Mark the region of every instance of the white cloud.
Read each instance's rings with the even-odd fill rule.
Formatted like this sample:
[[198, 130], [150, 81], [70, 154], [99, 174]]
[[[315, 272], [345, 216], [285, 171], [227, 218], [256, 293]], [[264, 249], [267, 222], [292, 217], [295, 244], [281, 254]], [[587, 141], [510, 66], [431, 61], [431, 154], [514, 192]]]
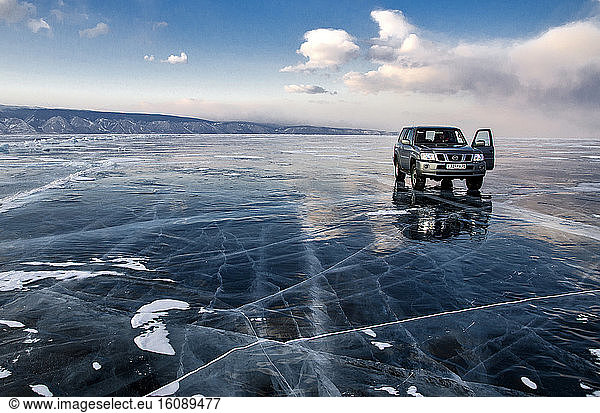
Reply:
[[600, 23], [593, 21], [580, 21], [551, 29], [537, 37], [518, 44], [508, 50], [508, 56], [513, 64], [515, 71], [523, 83], [535, 87], [549, 87], [558, 86], [564, 82], [576, 81], [580, 70], [591, 66], [600, 71]]
[[375, 10], [371, 12], [371, 17], [379, 26], [379, 36], [378, 40], [387, 41], [399, 45], [412, 33], [416, 33], [416, 27], [409, 23], [402, 11], [396, 10]]
[[540, 105], [568, 103], [600, 105], [600, 22], [594, 19], [575, 22], [552, 28], [533, 38], [508, 41], [498, 40], [479, 43], [467, 42], [452, 44], [447, 41], [435, 41], [421, 37], [417, 28], [408, 23], [401, 11], [374, 11], [371, 16], [380, 26], [379, 37], [373, 39], [370, 54], [372, 61], [379, 64], [377, 69], [364, 72], [349, 72], [344, 77], [344, 82], [351, 90], [366, 93], [377, 93], [382, 91], [445, 94], [467, 93], [479, 98], [509, 98], [524, 103], [534, 101]]
[[334, 91], [329, 91], [320, 86], [314, 85], [305, 85], [303, 84], [297, 85], [291, 84], [293, 85], [285, 85], [284, 88], [286, 92], [291, 93], [319, 94], [330, 94], [334, 95], [338, 93]]
[[51, 29], [47, 22], [42, 18], [38, 19], [29, 19], [27, 25], [32, 32], [37, 33], [41, 30], [44, 29], [50, 31], [51, 31]]
[[58, 9], [52, 9], [50, 13], [58, 22], [63, 22], [66, 14], [62, 11]]
[[33, 4], [26, 2], [20, 2], [16, 0], [0, 0], [0, 21], [4, 21], [8, 23], [18, 23], [24, 21], [26, 18], [26, 25], [32, 32], [37, 33], [43, 29], [51, 31], [51, 28], [47, 22], [42, 18], [37, 19], [30, 16], [35, 16], [36, 12], [36, 8]]
[[163, 28], [168, 26], [168, 23], [164, 21], [160, 21], [162, 22], [154, 22], [153, 25], [153, 30], [155, 30]]
[[0, 0], [0, 21], [3, 20], [8, 23], [16, 23], [21, 21], [31, 15], [35, 15], [36, 11], [36, 7], [32, 4], [27, 2], [20, 2], [16, 0]]
[[81, 37], [94, 38], [103, 35], [107, 34], [109, 31], [109, 27], [106, 23], [102, 22], [99, 22], [95, 27], [82, 30], [79, 31], [80, 38]]
[[149, 62], [153, 62], [155, 60], [155, 56], [153, 55], [145, 55], [144, 58], [145, 61]]
[[188, 57], [186, 53], [185, 52], [181, 52], [180, 56], [174, 55], [170, 55], [167, 59], [163, 60], [160, 61], [164, 63], [177, 64], [186, 64], [188, 61]]
[[359, 47], [354, 41], [353, 37], [343, 30], [337, 29], [328, 29], [322, 28], [306, 32], [304, 36], [305, 41], [296, 52], [308, 58], [307, 63], [300, 63], [294, 66], [287, 66], [280, 70], [283, 72], [307, 71], [321, 69], [336, 69], [357, 55]]

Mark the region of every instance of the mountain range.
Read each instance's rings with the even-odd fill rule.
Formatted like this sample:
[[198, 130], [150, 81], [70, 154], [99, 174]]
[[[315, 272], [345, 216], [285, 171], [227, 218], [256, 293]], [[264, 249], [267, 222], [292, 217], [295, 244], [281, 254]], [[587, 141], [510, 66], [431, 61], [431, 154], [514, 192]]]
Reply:
[[156, 114], [105, 112], [85, 110], [39, 108], [35, 107], [5, 106], [0, 105], [0, 134], [24, 134], [28, 135], [45, 134], [198, 134], [315, 134], [338, 135], [384, 135], [390, 133], [385, 131], [364, 129], [322, 127], [306, 125], [299, 125], [291, 126], [243, 121], [214, 121], [195, 118]]

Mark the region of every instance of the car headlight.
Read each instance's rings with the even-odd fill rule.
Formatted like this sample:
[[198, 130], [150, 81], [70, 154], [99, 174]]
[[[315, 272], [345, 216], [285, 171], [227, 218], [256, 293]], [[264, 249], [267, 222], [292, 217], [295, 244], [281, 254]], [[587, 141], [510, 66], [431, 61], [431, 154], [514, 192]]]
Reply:
[[473, 161], [476, 162], [483, 161], [484, 159], [484, 155], [480, 153], [475, 153], [473, 157]]
[[426, 152], [420, 154], [420, 158], [421, 160], [430, 161], [435, 161], [435, 155], [434, 153], [430, 153]]

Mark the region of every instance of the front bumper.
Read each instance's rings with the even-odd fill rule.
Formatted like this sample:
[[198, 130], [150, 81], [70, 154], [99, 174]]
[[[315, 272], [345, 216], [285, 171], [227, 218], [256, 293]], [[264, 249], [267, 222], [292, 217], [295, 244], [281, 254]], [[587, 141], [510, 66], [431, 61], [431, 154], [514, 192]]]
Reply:
[[428, 178], [441, 178], [462, 179], [477, 176], [484, 176], [486, 171], [485, 165], [485, 161], [477, 162], [473, 162], [461, 163], [465, 165], [465, 169], [448, 169], [447, 165], [453, 163], [440, 162], [418, 161], [416, 164], [417, 172], [421, 175]]

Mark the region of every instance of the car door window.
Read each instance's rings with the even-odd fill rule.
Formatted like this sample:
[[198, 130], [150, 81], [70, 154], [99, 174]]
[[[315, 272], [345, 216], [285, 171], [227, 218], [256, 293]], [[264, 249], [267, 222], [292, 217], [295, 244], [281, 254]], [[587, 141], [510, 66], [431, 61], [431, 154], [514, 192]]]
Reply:
[[489, 130], [482, 130], [478, 131], [475, 137], [475, 145], [478, 146], [491, 146], [491, 138]]
[[404, 139], [407, 133], [407, 129], [405, 127], [401, 132], [398, 139], [398, 142], [401, 142], [402, 139]]

